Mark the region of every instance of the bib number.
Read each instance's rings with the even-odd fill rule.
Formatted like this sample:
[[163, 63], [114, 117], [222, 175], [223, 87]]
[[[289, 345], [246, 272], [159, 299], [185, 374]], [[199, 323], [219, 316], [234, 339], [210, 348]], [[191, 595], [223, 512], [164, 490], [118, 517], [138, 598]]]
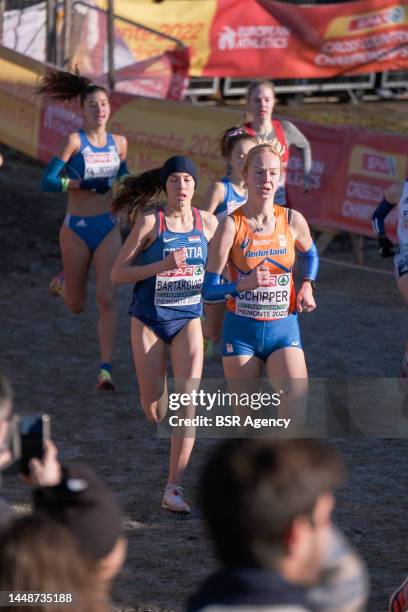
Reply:
[[290, 303], [291, 273], [285, 274], [270, 275], [269, 287], [260, 287], [255, 290], [248, 290], [241, 293], [236, 298], [235, 302], [237, 315], [258, 319], [275, 319], [287, 317], [289, 311]]
[[204, 278], [204, 267], [201, 265], [189, 265], [177, 269], [166, 271], [156, 275], [156, 280], [154, 302], [155, 306], [169, 307], [178, 306], [183, 306], [199, 304], [201, 300], [201, 290]]

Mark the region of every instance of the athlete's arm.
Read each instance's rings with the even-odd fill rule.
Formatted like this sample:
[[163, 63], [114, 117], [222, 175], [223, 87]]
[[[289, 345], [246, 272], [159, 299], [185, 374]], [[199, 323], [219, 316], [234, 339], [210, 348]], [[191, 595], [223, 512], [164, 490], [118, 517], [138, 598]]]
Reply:
[[219, 181], [216, 181], [209, 187], [207, 191], [202, 200], [200, 208], [211, 213], [214, 213], [219, 204], [223, 202], [225, 195], [225, 184]]
[[204, 280], [203, 291], [203, 297], [207, 302], [218, 301], [228, 296], [237, 296], [240, 291], [256, 289], [261, 286], [268, 286], [270, 273], [267, 267], [261, 265], [256, 268], [248, 275], [240, 278], [238, 282], [221, 283], [223, 270], [224, 270], [228, 260], [229, 253], [233, 245], [236, 229], [233, 221], [228, 215], [218, 226], [213, 239], [210, 245], [208, 262]]
[[217, 228], [209, 246], [209, 255], [204, 279], [203, 290], [203, 298], [209, 302], [222, 300], [228, 295], [238, 295], [237, 283], [221, 283], [222, 272], [226, 265], [229, 253], [232, 247], [235, 236], [235, 224], [231, 218], [227, 216], [222, 221]]
[[304, 190], [309, 192], [311, 184], [312, 157], [310, 144], [308, 140], [304, 135], [292, 122], [283, 120], [282, 123], [282, 127], [284, 131], [288, 146], [294, 145], [302, 151], [304, 175]]
[[218, 221], [214, 214], [201, 209], [200, 213], [202, 218], [203, 224], [203, 228], [205, 236], [208, 242], [212, 240], [218, 225]]
[[116, 181], [122, 182], [124, 178], [130, 174], [127, 164], [128, 142], [126, 137], [122, 135], [117, 135], [113, 135], [113, 136], [119, 155], [120, 161], [120, 165], [116, 177]]
[[316, 304], [313, 295], [314, 284], [317, 277], [319, 266], [319, 258], [316, 247], [311, 236], [309, 227], [303, 215], [297, 211], [292, 210], [290, 228], [295, 240], [295, 247], [299, 252], [302, 260], [303, 276], [302, 284], [297, 295], [297, 310], [301, 312], [305, 311], [309, 312], [316, 308]]
[[397, 205], [402, 195], [404, 183], [400, 182], [392, 185], [386, 189], [383, 199], [375, 210], [372, 217], [372, 224], [374, 231], [377, 235], [379, 247], [379, 254], [383, 257], [389, 257], [395, 254], [394, 246], [391, 240], [387, 237], [385, 229], [385, 219], [394, 206]]
[[161, 272], [179, 267], [185, 265], [186, 259], [186, 253], [184, 248], [182, 248], [170, 253], [165, 259], [145, 265], [132, 265], [134, 260], [140, 251], [146, 248], [154, 241], [156, 232], [156, 217], [154, 213], [149, 213], [144, 215], [139, 216], [127, 239], [123, 245], [114, 263], [111, 274], [111, 280], [116, 283], [135, 283]]
[[74, 180], [66, 178], [61, 178], [60, 175], [67, 161], [78, 152], [80, 145], [80, 140], [77, 133], [72, 133], [65, 139], [58, 156], [53, 157], [44, 172], [41, 184], [42, 191], [49, 192], [59, 192], [71, 190], [78, 190], [80, 187], [80, 180]]

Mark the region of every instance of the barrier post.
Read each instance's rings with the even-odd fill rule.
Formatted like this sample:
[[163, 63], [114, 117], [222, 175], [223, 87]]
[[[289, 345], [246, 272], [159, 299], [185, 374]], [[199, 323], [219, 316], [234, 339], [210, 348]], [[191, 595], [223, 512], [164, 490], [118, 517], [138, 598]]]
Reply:
[[114, 72], [114, 46], [115, 42], [114, 29], [114, 0], [107, 0], [108, 3], [107, 8], [107, 34], [108, 56], [108, 76], [109, 88], [113, 91], [115, 87]]
[[46, 58], [48, 63], [56, 64], [57, 57], [56, 46], [56, 22], [57, 0], [47, 0], [47, 13], [46, 17], [47, 21], [46, 26]]

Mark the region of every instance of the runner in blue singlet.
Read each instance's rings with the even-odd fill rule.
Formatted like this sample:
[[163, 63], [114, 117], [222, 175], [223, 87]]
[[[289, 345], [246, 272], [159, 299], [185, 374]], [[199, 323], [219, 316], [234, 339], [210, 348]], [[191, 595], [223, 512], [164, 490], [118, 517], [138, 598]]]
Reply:
[[[201, 208], [215, 214], [219, 221], [245, 203], [247, 199], [247, 192], [242, 174], [242, 170], [247, 154], [256, 144], [256, 138], [248, 134], [246, 130], [242, 128], [233, 127], [226, 130], [221, 139], [221, 152], [224, 158], [228, 163], [229, 170], [228, 175], [213, 183], [209, 188], [204, 196]], [[225, 300], [221, 300], [218, 304], [205, 304], [205, 318], [203, 322], [203, 331], [208, 343], [208, 354], [212, 353], [213, 347], [212, 342], [219, 342], [225, 311]]]
[[[166, 377], [169, 346], [174, 378], [180, 382], [179, 393], [189, 391], [201, 378], [203, 359], [203, 340], [200, 318], [202, 311], [201, 289], [207, 257], [207, 245], [218, 223], [212, 214], [192, 208], [191, 203], [197, 181], [197, 173], [194, 164], [188, 157], [176, 156], [166, 161], [163, 167], [126, 179], [114, 202], [113, 211], [119, 213], [125, 211], [133, 228], [113, 267], [112, 278], [115, 283], [134, 283], [133, 300], [130, 309], [131, 319], [131, 341], [142, 407], [148, 420], [158, 422], [163, 419], [167, 408]], [[180, 484], [191, 454], [194, 442], [192, 436], [180, 431], [171, 437], [169, 476], [162, 503], [164, 508], [177, 512], [189, 512], [190, 508], [183, 498]], [[166, 203], [158, 206], [157, 199], [162, 190], [166, 193]]]
[[63, 144], [58, 157], [53, 158], [45, 171], [42, 182], [42, 191], [59, 192], [68, 192], [68, 208], [59, 236], [64, 270], [50, 284], [51, 291], [62, 293], [64, 300], [71, 312], [79, 313], [85, 308], [88, 273], [93, 259], [96, 272], [96, 294], [99, 311], [98, 333], [100, 348], [100, 364], [97, 383], [98, 389], [113, 390], [111, 362], [116, 338], [117, 314], [115, 288], [110, 278], [113, 262], [121, 246], [120, 231], [111, 211], [112, 193], [111, 189], [113, 182], [128, 174], [126, 163], [127, 141], [124, 136], [107, 133], [106, 125], [110, 115], [110, 107], [107, 91], [102, 87], [95, 85], [88, 79], [72, 73], [51, 71], [43, 79], [39, 92], [58, 100], [69, 100], [79, 98], [84, 124], [80, 131], [69, 134]]

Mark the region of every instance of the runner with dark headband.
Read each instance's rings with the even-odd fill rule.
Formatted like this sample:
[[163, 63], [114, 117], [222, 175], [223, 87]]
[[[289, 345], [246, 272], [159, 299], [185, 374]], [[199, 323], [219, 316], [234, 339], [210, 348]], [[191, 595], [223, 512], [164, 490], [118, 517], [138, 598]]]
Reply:
[[[201, 326], [202, 303], [201, 292], [207, 255], [207, 246], [218, 223], [212, 214], [198, 210], [191, 205], [198, 179], [196, 168], [191, 159], [181, 156], [174, 156], [166, 161], [164, 166], [127, 179], [115, 199], [113, 209], [115, 213], [125, 212], [133, 227], [113, 267], [112, 278], [114, 282], [134, 284], [133, 300], [130, 308], [131, 320], [131, 342], [142, 407], [148, 420], [158, 423], [164, 418], [167, 408], [166, 374], [169, 354], [175, 379], [178, 383], [177, 391], [181, 393], [189, 392], [200, 381], [203, 364], [203, 336]], [[183, 498], [181, 482], [193, 448], [194, 438], [191, 429], [172, 435], [168, 479], [162, 502], [164, 508], [177, 512], [190, 512], [190, 507]], [[166, 195], [166, 202], [160, 205], [157, 200], [163, 190]], [[193, 407], [188, 405], [185, 412], [192, 413]]]

